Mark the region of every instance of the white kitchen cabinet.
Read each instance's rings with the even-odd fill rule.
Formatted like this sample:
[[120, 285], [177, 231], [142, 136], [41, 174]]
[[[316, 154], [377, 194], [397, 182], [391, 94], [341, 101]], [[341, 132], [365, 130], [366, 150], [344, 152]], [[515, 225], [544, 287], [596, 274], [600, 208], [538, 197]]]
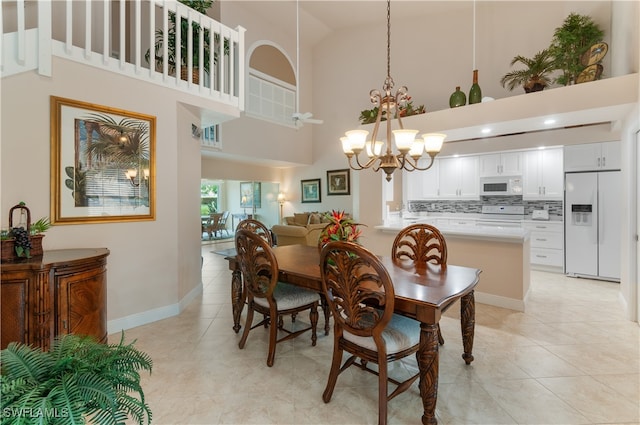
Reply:
[[438, 171], [439, 179], [439, 190], [438, 194], [440, 199], [479, 199], [478, 157], [474, 156], [462, 157], [443, 158], [439, 160], [439, 167]]
[[564, 175], [563, 164], [563, 148], [552, 148], [548, 149], [527, 151], [523, 153], [523, 199], [528, 200], [562, 200], [564, 192], [563, 179]]
[[555, 269], [564, 267], [564, 226], [562, 222], [543, 222], [525, 221], [522, 226], [530, 231], [530, 263], [532, 268], [540, 268], [544, 269], [550, 267]]
[[564, 168], [565, 172], [582, 171], [620, 170], [621, 166], [621, 151], [620, 142], [615, 141], [611, 142], [606, 142], [564, 146]]
[[[403, 182], [406, 186], [405, 191], [405, 200], [432, 200], [438, 198], [438, 167], [439, 159], [435, 159], [432, 167], [425, 171], [412, 171], [414, 172], [403, 171]], [[420, 167], [426, 167], [429, 163], [430, 159], [422, 159], [418, 161]]]
[[522, 174], [522, 152], [505, 152], [493, 154], [481, 155], [479, 157], [479, 176], [482, 177], [507, 176], [518, 176]]

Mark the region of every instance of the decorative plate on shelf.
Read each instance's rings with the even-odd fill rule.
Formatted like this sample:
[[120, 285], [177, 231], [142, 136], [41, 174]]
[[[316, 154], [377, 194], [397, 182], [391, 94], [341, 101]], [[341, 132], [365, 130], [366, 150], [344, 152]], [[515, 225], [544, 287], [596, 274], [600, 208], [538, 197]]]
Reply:
[[576, 80], [576, 84], [598, 80], [601, 75], [604, 67], [600, 64], [593, 64], [584, 69], [577, 77]]
[[581, 60], [582, 65], [587, 67], [598, 63], [604, 58], [608, 51], [608, 44], [604, 42], [600, 42], [593, 45], [582, 55]]

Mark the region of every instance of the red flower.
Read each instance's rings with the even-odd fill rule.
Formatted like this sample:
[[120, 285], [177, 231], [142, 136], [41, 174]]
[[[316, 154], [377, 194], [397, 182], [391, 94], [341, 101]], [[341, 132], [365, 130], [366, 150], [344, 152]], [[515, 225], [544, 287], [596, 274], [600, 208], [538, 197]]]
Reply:
[[344, 211], [339, 211], [333, 210], [331, 214], [327, 214], [326, 217], [330, 223], [322, 231], [319, 239], [321, 246], [331, 241], [336, 241], [340, 240], [353, 242], [357, 242], [362, 233], [362, 231], [358, 228], [359, 224], [354, 222], [353, 220], [347, 217]]

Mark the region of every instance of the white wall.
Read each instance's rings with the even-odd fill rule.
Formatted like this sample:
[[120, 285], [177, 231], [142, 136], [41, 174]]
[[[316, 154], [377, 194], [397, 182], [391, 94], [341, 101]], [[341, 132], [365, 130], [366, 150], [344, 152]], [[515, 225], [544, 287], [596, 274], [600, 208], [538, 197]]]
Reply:
[[[52, 78], [41, 77], [34, 72], [23, 73], [2, 79], [1, 176], [1, 220], [8, 224], [7, 211], [20, 201], [26, 202], [34, 217], [49, 216], [50, 206], [50, 122], [49, 99], [52, 95], [156, 116], [156, 221], [141, 222], [68, 225], [55, 225], [46, 234], [42, 244], [46, 250], [81, 247], [105, 247], [111, 250], [107, 268], [108, 318], [111, 332], [178, 312], [180, 302], [186, 295], [199, 290], [200, 280], [199, 192], [200, 170], [199, 142], [190, 138], [190, 118], [180, 112], [176, 96], [168, 90], [54, 57]], [[181, 118], [189, 120], [180, 124]]]

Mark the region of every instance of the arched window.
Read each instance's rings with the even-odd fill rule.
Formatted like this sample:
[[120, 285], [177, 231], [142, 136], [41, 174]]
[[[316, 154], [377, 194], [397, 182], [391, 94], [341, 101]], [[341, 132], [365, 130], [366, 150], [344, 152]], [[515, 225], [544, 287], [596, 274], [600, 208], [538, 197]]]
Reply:
[[296, 81], [295, 72], [289, 60], [277, 46], [266, 44], [262, 44], [254, 49], [249, 59], [248, 74], [246, 113], [249, 116], [289, 126], [294, 126], [292, 116], [296, 109]]

